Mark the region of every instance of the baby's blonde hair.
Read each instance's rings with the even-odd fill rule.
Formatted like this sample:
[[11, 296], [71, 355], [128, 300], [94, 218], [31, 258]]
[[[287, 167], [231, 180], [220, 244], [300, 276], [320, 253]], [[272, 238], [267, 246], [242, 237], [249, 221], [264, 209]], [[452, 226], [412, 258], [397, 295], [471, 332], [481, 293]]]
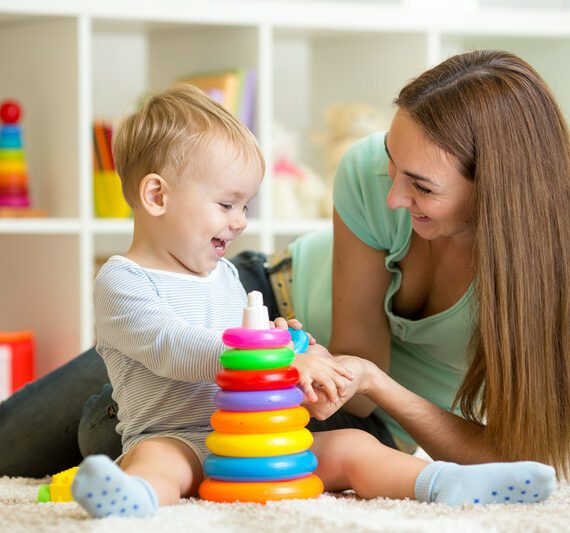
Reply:
[[199, 89], [191, 85], [180, 83], [165, 91], [153, 96], [138, 110], [124, 119], [119, 126], [113, 142], [113, 150], [117, 171], [121, 179], [124, 198], [133, 207], [139, 203], [139, 184], [144, 176], [151, 173], [163, 175], [166, 170], [171, 168], [178, 176], [188, 164], [200, 161], [206, 145], [214, 138], [220, 138], [228, 142], [238, 156], [248, 160], [252, 157], [259, 161], [261, 175], [265, 172], [264, 158], [255, 136], [227, 110]]

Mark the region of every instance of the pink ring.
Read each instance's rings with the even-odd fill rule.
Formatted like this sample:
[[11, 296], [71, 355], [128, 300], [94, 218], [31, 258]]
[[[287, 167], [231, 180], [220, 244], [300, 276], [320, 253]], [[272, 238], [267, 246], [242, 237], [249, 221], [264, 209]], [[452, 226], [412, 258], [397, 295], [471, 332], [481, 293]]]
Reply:
[[290, 331], [277, 328], [259, 330], [239, 327], [227, 329], [223, 332], [222, 340], [224, 344], [233, 348], [242, 349], [252, 349], [275, 348], [287, 346], [291, 339]]

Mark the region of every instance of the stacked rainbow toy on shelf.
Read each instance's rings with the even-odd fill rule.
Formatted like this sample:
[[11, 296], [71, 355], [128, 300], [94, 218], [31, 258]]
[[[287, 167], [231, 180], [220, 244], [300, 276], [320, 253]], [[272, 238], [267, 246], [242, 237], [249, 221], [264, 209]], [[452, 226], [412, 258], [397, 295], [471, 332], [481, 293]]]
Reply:
[[222, 370], [215, 380], [221, 388], [214, 399], [219, 410], [211, 416], [211, 423], [215, 431], [207, 437], [206, 444], [211, 453], [204, 462], [205, 479], [199, 488], [200, 498], [217, 502], [249, 502], [264, 503], [271, 500], [318, 497], [323, 491], [323, 483], [313, 472], [317, 465], [317, 458], [309, 449], [313, 440], [311, 433], [305, 428], [310, 418], [307, 410], [300, 405], [304, 394], [296, 386], [299, 379], [298, 371], [291, 365], [295, 353], [287, 346], [293, 337], [296, 352], [304, 352], [308, 345], [308, 335], [300, 330], [285, 330], [269, 327], [268, 314], [260, 292], [254, 291], [248, 294], [248, 304], [244, 311], [243, 327], [225, 330], [222, 341], [231, 348], [221, 355]]
[[3, 123], [0, 127], [0, 207], [15, 208], [28, 208], [30, 204], [28, 192], [28, 179], [27, 168], [22, 140], [22, 130], [19, 124], [21, 109], [18, 103], [12, 100], [5, 100], [0, 107], [0, 119]]

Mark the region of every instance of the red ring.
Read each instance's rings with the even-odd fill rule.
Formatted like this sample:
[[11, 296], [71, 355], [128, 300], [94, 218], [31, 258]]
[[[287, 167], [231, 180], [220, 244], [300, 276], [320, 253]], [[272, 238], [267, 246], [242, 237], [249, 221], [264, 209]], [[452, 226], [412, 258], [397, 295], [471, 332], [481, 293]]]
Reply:
[[216, 378], [216, 382], [223, 390], [232, 391], [274, 390], [285, 389], [295, 386], [299, 380], [299, 372], [295, 367], [289, 366], [283, 368], [263, 370], [240, 370], [222, 369], [218, 374]]

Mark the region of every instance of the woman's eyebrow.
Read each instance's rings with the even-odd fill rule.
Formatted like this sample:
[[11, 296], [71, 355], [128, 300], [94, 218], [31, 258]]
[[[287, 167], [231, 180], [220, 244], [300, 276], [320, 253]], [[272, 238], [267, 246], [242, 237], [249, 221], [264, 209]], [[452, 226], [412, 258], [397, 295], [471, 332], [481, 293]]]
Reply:
[[407, 171], [404, 171], [404, 175], [405, 174], [417, 181], [419, 181], [427, 183], [435, 187], [439, 187], [437, 183], [434, 182], [434, 181], [427, 177], [418, 175]]

